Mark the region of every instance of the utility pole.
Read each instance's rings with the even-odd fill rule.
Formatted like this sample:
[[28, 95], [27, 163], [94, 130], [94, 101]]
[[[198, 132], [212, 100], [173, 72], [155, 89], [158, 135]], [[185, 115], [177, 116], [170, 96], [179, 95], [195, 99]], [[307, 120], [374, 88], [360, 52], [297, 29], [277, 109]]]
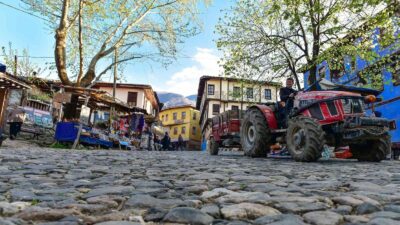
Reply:
[[117, 74], [117, 62], [118, 48], [115, 48], [114, 54], [115, 52], [114, 59], [114, 73], [113, 88], [113, 96], [115, 102], [116, 94], [116, 90]]
[[[118, 48], [115, 48], [114, 53], [114, 69], [113, 90], [113, 99], [115, 103], [116, 95], [116, 86], [117, 78], [117, 66]], [[112, 120], [115, 114], [115, 106], [114, 103], [111, 107], [110, 118], [110, 130], [111, 132], [112, 124]]]
[[17, 71], [18, 59], [17, 55], [14, 55], [14, 75], [17, 76]]

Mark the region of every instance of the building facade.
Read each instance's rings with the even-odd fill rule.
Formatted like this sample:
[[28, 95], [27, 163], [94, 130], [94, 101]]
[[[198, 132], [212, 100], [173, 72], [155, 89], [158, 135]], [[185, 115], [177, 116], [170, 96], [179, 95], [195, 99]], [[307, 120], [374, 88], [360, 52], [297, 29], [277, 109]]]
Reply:
[[276, 102], [278, 101], [278, 92], [281, 85], [279, 83], [231, 78], [207, 76], [201, 76], [199, 83], [196, 107], [200, 112], [200, 121], [199, 121], [202, 132], [202, 140], [207, 140], [210, 133], [210, 127], [208, 122], [212, 117], [228, 110], [245, 110], [252, 105], [259, 103]]
[[159, 114], [159, 118], [164, 128], [169, 134], [173, 143], [177, 142], [180, 134], [182, 137], [185, 142], [188, 149], [200, 149], [201, 132], [199, 123], [200, 119], [200, 112], [190, 105], [186, 105], [184, 106], [179, 106], [171, 108], [163, 109]]
[[[150, 85], [134, 84], [126, 84], [118, 83], [116, 85], [116, 89], [115, 93], [116, 99], [130, 106], [135, 106], [146, 110], [147, 114], [157, 119], [160, 108], [160, 104], [156, 91], [155, 93]], [[113, 83], [99, 82], [93, 87], [95, 88], [104, 91], [108, 92], [112, 97], [113, 93]]]

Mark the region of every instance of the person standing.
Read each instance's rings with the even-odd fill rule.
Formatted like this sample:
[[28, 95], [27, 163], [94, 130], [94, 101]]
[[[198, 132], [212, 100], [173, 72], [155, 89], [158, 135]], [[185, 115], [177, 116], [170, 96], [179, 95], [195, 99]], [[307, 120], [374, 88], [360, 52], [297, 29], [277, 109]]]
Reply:
[[13, 108], [13, 110], [9, 113], [8, 117], [10, 128], [10, 139], [13, 140], [16, 138], [21, 129], [21, 127], [25, 119], [26, 114], [24, 109], [18, 107], [18, 105], [14, 105]]
[[170, 138], [167, 131], [166, 133], [165, 131], [165, 134], [162, 140], [161, 139], [162, 149], [165, 151], [169, 149], [170, 142]]
[[158, 135], [157, 136], [155, 132], [153, 135], [154, 135], [154, 143], [155, 149], [156, 151], [160, 151], [161, 149], [160, 144], [161, 146], [160, 141]]
[[184, 149], [184, 143], [183, 138], [181, 134], [179, 134], [178, 141], [178, 150], [179, 150], [183, 151]]

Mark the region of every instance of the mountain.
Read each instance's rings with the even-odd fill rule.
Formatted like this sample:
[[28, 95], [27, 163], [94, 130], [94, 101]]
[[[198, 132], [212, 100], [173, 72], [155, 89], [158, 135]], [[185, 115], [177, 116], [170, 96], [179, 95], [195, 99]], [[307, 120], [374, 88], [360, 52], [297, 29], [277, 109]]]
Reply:
[[190, 96], [186, 96], [186, 98], [192, 101], [196, 102], [197, 100], [197, 95], [188, 95]]
[[160, 102], [165, 103], [169, 101], [171, 99], [176, 98], [183, 97], [182, 95], [174, 93], [166, 92], [157, 92], [158, 97]]
[[191, 105], [195, 106], [196, 100], [196, 95], [191, 95], [187, 97], [185, 97], [182, 95], [174, 93], [166, 92], [157, 92], [158, 97], [160, 101], [160, 102], [164, 103], [163, 109], [177, 106], [186, 105]]

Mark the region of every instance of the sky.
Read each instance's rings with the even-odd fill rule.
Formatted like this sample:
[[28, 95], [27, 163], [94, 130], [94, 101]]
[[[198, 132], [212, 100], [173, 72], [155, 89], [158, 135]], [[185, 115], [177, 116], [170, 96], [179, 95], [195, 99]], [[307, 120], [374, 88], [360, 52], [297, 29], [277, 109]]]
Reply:
[[[185, 44], [181, 46], [180, 57], [174, 62], [166, 68], [153, 62], [143, 63], [136, 63], [132, 61], [125, 67], [124, 74], [126, 82], [130, 83], [145, 84], [151, 84], [154, 90], [159, 92], [164, 91], [181, 94], [185, 96], [197, 94], [197, 90], [199, 79], [202, 75], [207, 75], [218, 76], [223, 72], [217, 62], [223, 54], [217, 50], [215, 42], [217, 36], [214, 32], [217, 21], [223, 14], [222, 10], [228, 9], [232, 5], [234, 0], [214, 0], [209, 7], [201, 7], [199, 17], [203, 24], [203, 29], [201, 33], [186, 40]], [[8, 46], [9, 41], [12, 43], [12, 47], [20, 52], [25, 48], [29, 50], [29, 56], [54, 56], [54, 32], [48, 28], [43, 20], [4, 5], [3, 3], [22, 9], [25, 8], [19, 0], [0, 0], [0, 46]], [[30, 58], [32, 62], [42, 65], [47, 61], [54, 62], [53, 58]], [[111, 82], [111, 76], [109, 75], [102, 80]], [[50, 77], [54, 79], [58, 77], [53, 73]], [[0, 57], [0, 63], [4, 60]]]

